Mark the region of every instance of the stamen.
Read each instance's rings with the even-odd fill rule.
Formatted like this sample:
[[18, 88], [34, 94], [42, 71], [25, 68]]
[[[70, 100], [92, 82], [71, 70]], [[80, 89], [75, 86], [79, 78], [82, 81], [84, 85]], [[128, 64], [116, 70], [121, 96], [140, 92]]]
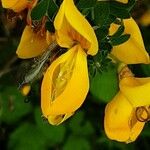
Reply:
[[81, 33], [79, 33], [70, 26], [69, 25], [70, 31], [69, 29], [68, 34], [71, 38], [72, 40], [73, 38], [74, 43], [80, 43], [81, 47], [86, 51], [89, 49], [90, 45], [88, 41], [81, 35], [79, 34]]
[[136, 117], [139, 122], [145, 122], [149, 121], [150, 117], [150, 112], [149, 107], [147, 108], [144, 106], [140, 106], [142, 107], [137, 107], [135, 113]]

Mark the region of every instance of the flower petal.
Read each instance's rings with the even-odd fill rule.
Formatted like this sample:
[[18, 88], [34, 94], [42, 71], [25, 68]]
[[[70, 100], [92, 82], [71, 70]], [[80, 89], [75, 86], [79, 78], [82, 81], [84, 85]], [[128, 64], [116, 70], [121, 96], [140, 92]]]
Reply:
[[21, 58], [25, 59], [35, 57], [43, 53], [48, 46], [47, 42], [46, 41], [46, 36], [44, 35], [39, 34], [41, 33], [34, 33], [30, 26], [26, 26], [24, 30], [22, 35], [21, 40], [17, 49], [16, 54], [17, 54], [19, 58]]
[[67, 113], [69, 114], [61, 115], [49, 115], [48, 118], [48, 122], [53, 125], [58, 125], [62, 123], [74, 114], [75, 113]]
[[128, 3], [128, 0], [115, 0], [115, 1], [126, 4]]
[[[125, 29], [124, 33], [126, 34], [130, 34], [131, 35], [129, 39], [129, 40], [122, 44], [117, 46], [114, 46], [112, 50], [112, 54], [116, 57], [121, 61], [127, 64], [133, 64], [144, 63], [146, 64], [150, 62], [149, 60], [149, 56], [145, 49], [141, 33], [140, 34], [140, 30], [135, 21], [131, 18], [129, 19], [125, 19], [124, 21]], [[110, 28], [110, 33], [111, 35], [116, 31], [119, 26], [115, 24], [112, 24]]]
[[69, 114], [76, 111], [82, 104], [84, 101], [88, 92], [89, 88], [88, 68], [87, 67], [87, 58], [86, 54], [80, 46], [81, 45], [76, 45], [58, 58], [53, 62], [47, 70], [45, 74], [42, 82], [41, 93], [41, 105], [43, 113], [43, 115], [47, 118], [48, 116], [55, 115], [60, 115]]
[[95, 55], [97, 53], [98, 49], [98, 42], [96, 36], [92, 27], [91, 26], [82, 14], [79, 12], [74, 3], [73, 0], [64, 0], [58, 12], [54, 21], [54, 25], [56, 30], [56, 38], [60, 46], [69, 48], [69, 47], [73, 45], [74, 42], [78, 42], [83, 46], [81, 47], [87, 49], [87, 53], [91, 55]]
[[129, 77], [127, 78], [123, 78], [120, 82], [120, 89], [121, 91], [131, 104], [135, 107], [143, 106], [148, 105], [150, 105], [150, 77], [146, 78], [141, 78]]
[[27, 6], [29, 2], [28, 0], [2, 0], [2, 7], [5, 8], [11, 9], [15, 11], [15, 12], [19, 12], [27, 7]]
[[110, 139], [122, 142], [126, 142], [127, 143], [135, 141], [138, 136], [142, 130], [144, 126], [145, 123], [141, 122], [138, 121], [135, 116], [135, 110], [132, 106], [122, 94], [123, 93], [119, 92], [110, 103], [108, 103], [105, 110], [105, 114], [104, 123], [105, 131], [107, 135]]

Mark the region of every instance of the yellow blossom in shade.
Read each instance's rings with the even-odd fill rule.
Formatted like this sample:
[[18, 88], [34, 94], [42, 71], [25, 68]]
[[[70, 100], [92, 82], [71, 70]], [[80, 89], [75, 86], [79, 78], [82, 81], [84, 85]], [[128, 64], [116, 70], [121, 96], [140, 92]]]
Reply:
[[[113, 98], [113, 100], [112, 101], [108, 103], [105, 109], [104, 126], [106, 135], [111, 139], [117, 141], [129, 143], [135, 141], [138, 136], [141, 132], [144, 126], [145, 122], [139, 122], [136, 116], [136, 108], [132, 106], [124, 95], [120, 92]], [[145, 118], [147, 114], [143, 111], [141, 115]]]
[[132, 73], [129, 69], [128, 67], [123, 67], [119, 74], [120, 80], [119, 84], [120, 90], [116, 96], [114, 97], [112, 101], [108, 103], [105, 109], [104, 125], [106, 134], [110, 139], [122, 142], [126, 142], [127, 143], [135, 141], [141, 132], [145, 124], [145, 122], [149, 120], [150, 114], [150, 96], [149, 92], [150, 86], [150, 79], [149, 77], [145, 78], [138, 78], [134, 77]]
[[19, 58], [27, 59], [28, 58], [32, 58], [37, 56], [43, 53], [48, 46], [46, 39], [46, 34], [41, 34], [41, 32], [39, 32], [35, 33], [30, 26], [26, 26], [24, 30], [18, 47], [16, 53], [17, 54]]
[[43, 115], [47, 118], [48, 118], [49, 123], [58, 125], [59, 124], [69, 117], [81, 106], [85, 99], [89, 89], [88, 67], [87, 66], [87, 56], [83, 49], [82, 49], [80, 45], [75, 45], [65, 53], [53, 62], [47, 70], [45, 74], [42, 82], [41, 93], [41, 104]]
[[58, 12], [54, 21], [54, 24], [56, 32], [56, 39], [58, 43], [61, 47], [69, 48], [73, 46], [75, 44], [79, 43], [83, 49], [87, 51], [87, 54], [94, 55], [97, 53], [98, 49], [98, 44], [96, 36], [93, 29], [86, 19], [85, 18], [78, 10], [74, 4], [73, 0], [64, 0]]
[[[129, 40], [124, 43], [117, 46], [114, 46], [111, 53], [121, 61], [127, 64], [134, 64], [143, 63], [148, 64], [149, 62], [149, 56], [145, 49], [145, 48], [142, 37], [140, 30], [136, 23], [133, 19], [134, 18], [128, 18], [130, 19], [126, 19], [122, 22], [124, 22], [125, 29], [124, 33], [126, 34], [130, 34], [130, 36]], [[119, 26], [119, 25], [113, 23], [110, 27], [109, 31], [111, 36], [114, 32], [116, 32]]]
[[141, 18], [140, 17], [138, 21], [141, 25], [146, 26], [150, 25], [150, 9], [148, 10], [143, 14]]
[[25, 84], [25, 86], [24, 84], [22, 88], [21, 86], [21, 91], [22, 95], [27, 96], [29, 93], [31, 89], [31, 86], [29, 84]]
[[14, 10], [15, 12], [19, 12], [26, 8], [28, 5], [30, 1], [28, 0], [2, 0], [2, 7], [5, 8]]
[[150, 105], [150, 77], [144, 78], [137, 78], [133, 77], [129, 77], [127, 78], [123, 78], [120, 82], [120, 89], [123, 94], [134, 107], [136, 107]]

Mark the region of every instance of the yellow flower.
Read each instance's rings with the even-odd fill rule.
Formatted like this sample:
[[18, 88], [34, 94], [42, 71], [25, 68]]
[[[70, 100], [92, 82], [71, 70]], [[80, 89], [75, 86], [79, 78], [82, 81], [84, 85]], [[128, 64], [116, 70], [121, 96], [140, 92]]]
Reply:
[[27, 8], [28, 4], [30, 3], [29, 0], [2, 0], [2, 7], [5, 8], [14, 10], [15, 12], [19, 12], [26, 8]]
[[39, 32], [35, 33], [30, 26], [26, 26], [24, 30], [18, 47], [16, 53], [17, 54], [19, 58], [27, 59], [28, 58], [32, 58], [37, 56], [43, 53], [48, 46], [46, 39], [46, 34], [41, 34], [41, 32]]
[[87, 51], [87, 54], [94, 55], [97, 53], [98, 49], [98, 44], [96, 36], [92, 27], [91, 26], [82, 14], [78, 11], [73, 2], [73, 0], [64, 0], [54, 21], [54, 24], [56, 32], [56, 39], [58, 43], [61, 47], [69, 48], [78, 43], [82, 46], [83, 49]]
[[21, 92], [23, 96], [27, 96], [29, 93], [31, 89], [31, 86], [29, 84], [25, 84], [25, 86], [24, 84], [22, 88], [21, 86]]
[[[114, 46], [112, 50], [112, 54], [116, 57], [121, 61], [127, 64], [134, 64], [143, 63], [148, 64], [149, 62], [149, 56], [145, 49], [145, 48], [142, 37], [140, 31], [140, 30], [136, 23], [133, 19], [134, 18], [129, 18], [131, 19], [126, 19], [122, 22], [124, 22], [125, 29], [124, 33], [126, 34], [130, 34], [130, 36], [129, 40], [122, 44], [117, 46]], [[113, 23], [110, 28], [109, 30], [111, 35], [118, 29], [119, 25]]]
[[149, 111], [150, 100], [150, 96], [149, 92], [150, 86], [150, 78], [136, 78], [132, 76], [128, 76], [121, 79], [120, 84], [120, 90], [110, 103], [107, 104], [105, 111], [104, 125], [106, 134], [110, 139], [128, 143], [131, 142], [135, 141], [138, 136], [141, 132], [143, 128], [145, 123], [149, 118], [150, 110]]
[[53, 62], [47, 70], [44, 76], [42, 83], [41, 93], [42, 93], [41, 105], [43, 113], [44, 116], [50, 120], [52, 116], [56, 116], [56, 120], [58, 117], [62, 117], [62, 118], [66, 115], [71, 114], [77, 109], [81, 106], [88, 92], [89, 86], [88, 72], [87, 63], [86, 53], [83, 51], [80, 45], [76, 45], [58, 58]]
[[44, 117], [48, 118], [49, 123], [54, 124], [52, 125], [57, 125], [61, 123], [72, 115], [73, 115], [76, 110], [81, 106], [85, 99], [89, 89], [88, 67], [87, 66], [87, 54], [94, 55], [98, 52], [98, 43], [93, 29], [83, 15], [78, 11], [73, 2], [73, 0], [64, 0], [62, 3], [54, 21], [54, 26], [56, 30], [56, 34], [55, 35], [57, 43], [62, 47], [69, 48], [67, 52], [62, 55], [52, 63], [46, 72], [43, 79], [41, 91], [41, 105]]
[[141, 25], [146, 26], [150, 25], [150, 9], [146, 11], [139, 20], [138, 20]]

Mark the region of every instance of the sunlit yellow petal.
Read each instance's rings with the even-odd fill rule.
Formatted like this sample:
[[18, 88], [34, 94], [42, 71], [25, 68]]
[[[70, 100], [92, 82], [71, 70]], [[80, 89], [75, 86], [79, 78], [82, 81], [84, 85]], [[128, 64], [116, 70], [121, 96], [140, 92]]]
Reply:
[[41, 93], [41, 105], [43, 113], [43, 115], [47, 118], [48, 116], [55, 115], [60, 115], [69, 114], [73, 112], [79, 108], [81, 106], [85, 99], [89, 89], [89, 82], [88, 73], [87, 62], [87, 58], [86, 54], [80, 46], [81, 45], [76, 45], [58, 58], [53, 62], [47, 70], [45, 74], [42, 82]]
[[60, 46], [69, 48], [71, 46], [75, 43], [80, 43], [83, 49], [86, 49], [88, 54], [93, 55], [94, 55], [97, 53], [98, 49], [98, 44], [96, 36], [92, 27], [91, 26], [82, 14], [79, 12], [74, 3], [73, 0], [64, 0], [58, 12], [54, 21], [54, 25], [56, 30], [56, 38]]
[[70, 114], [58, 115], [49, 115], [48, 118], [48, 122], [53, 125], [58, 125], [62, 123], [74, 114], [75, 113], [68, 113]]
[[[123, 33], [129, 34], [131, 35], [129, 40], [122, 44], [117, 46], [114, 46], [112, 50], [112, 54], [116, 57], [121, 61], [127, 64], [147, 63], [149, 63], [149, 56], [145, 49], [142, 37], [140, 31], [140, 30], [135, 21], [131, 18], [129, 19], [125, 19], [124, 22], [125, 28], [125, 32]], [[110, 34], [112, 34], [118, 29], [118, 25], [114, 24], [112, 24], [110, 28]]]
[[29, 2], [28, 0], [2, 0], [2, 6], [5, 8], [11, 9], [15, 11], [16, 12], [18, 12], [26, 8]]
[[23, 58], [23, 59], [35, 57], [43, 53], [48, 46], [46, 40], [46, 36], [44, 35], [39, 34], [41, 33], [34, 33], [30, 26], [26, 26], [24, 30], [22, 35], [21, 40], [18, 47], [16, 52], [19, 58]]
[[104, 125], [106, 134], [110, 139], [122, 142], [124, 142], [128, 143], [136, 140], [136, 139], [142, 130], [144, 126], [145, 123], [141, 122], [138, 121], [135, 116], [135, 110], [132, 106], [122, 94], [123, 93], [119, 92], [110, 103], [107, 104], [105, 111]]
[[120, 82], [120, 89], [124, 95], [132, 105], [136, 107], [141, 106], [150, 105], [150, 77], [146, 78], [139, 78], [130, 77], [126, 78], [123, 78]]

